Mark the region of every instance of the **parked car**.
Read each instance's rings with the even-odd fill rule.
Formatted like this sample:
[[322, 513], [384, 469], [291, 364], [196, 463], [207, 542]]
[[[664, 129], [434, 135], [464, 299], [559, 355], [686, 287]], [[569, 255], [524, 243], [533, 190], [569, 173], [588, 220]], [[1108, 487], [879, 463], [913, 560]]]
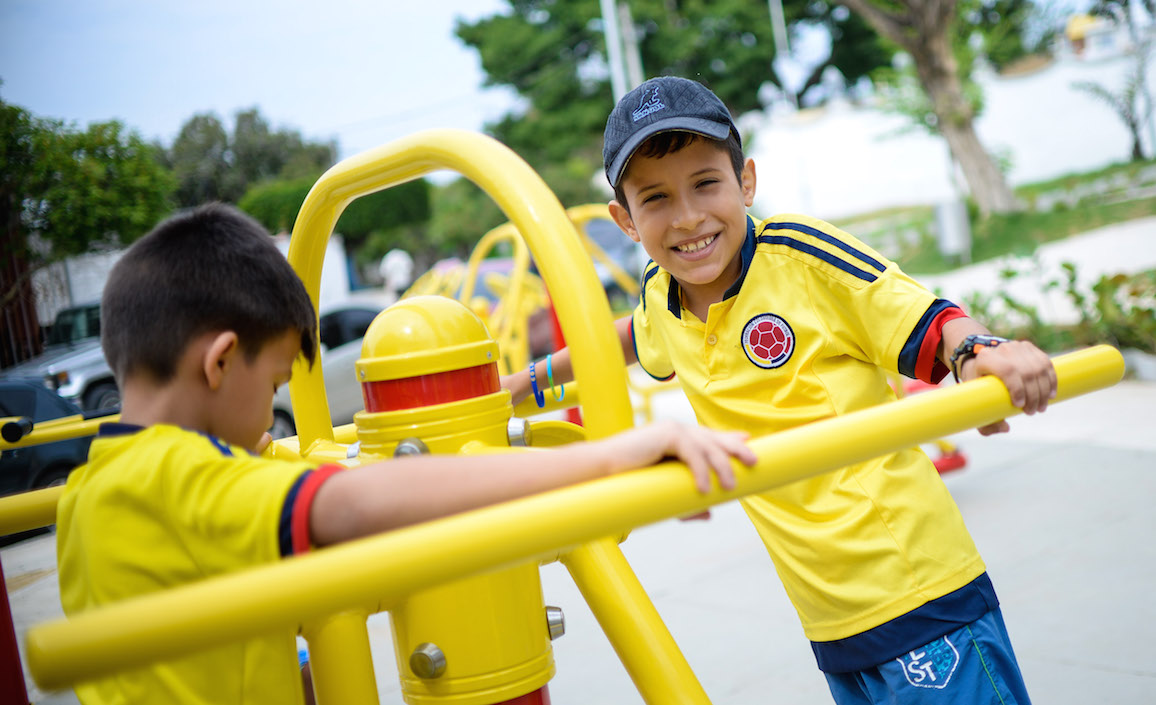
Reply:
[[[0, 496], [64, 483], [71, 470], [86, 460], [92, 437], [85, 437], [7, 450], [0, 452]], [[0, 381], [0, 418], [26, 417], [34, 424], [82, 413], [78, 407], [41, 384], [18, 381]]]
[[0, 373], [0, 379], [25, 381], [44, 386], [86, 411], [104, 410], [119, 407], [120, 394], [111, 371], [105, 361], [100, 345], [100, 302], [93, 302], [64, 309], [58, 313], [49, 330], [44, 353]]
[[[356, 377], [355, 364], [361, 355], [361, 344], [366, 331], [376, 316], [385, 306], [385, 300], [368, 299], [364, 301], [351, 301], [337, 306], [322, 314], [319, 319], [319, 335], [321, 343], [320, 360], [331, 418], [334, 426], [352, 422], [354, 413], [364, 409], [361, 387]], [[288, 385], [282, 385], [274, 396], [274, 420], [270, 433], [274, 439], [292, 435], [296, 432]]]

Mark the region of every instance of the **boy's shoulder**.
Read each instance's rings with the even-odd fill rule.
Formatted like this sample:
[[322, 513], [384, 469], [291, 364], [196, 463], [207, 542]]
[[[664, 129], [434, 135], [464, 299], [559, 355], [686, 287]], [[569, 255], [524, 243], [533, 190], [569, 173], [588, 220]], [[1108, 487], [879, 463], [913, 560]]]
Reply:
[[892, 264], [887, 258], [865, 243], [831, 223], [804, 214], [787, 213], [776, 215], [757, 223], [755, 230], [758, 251], [773, 255], [784, 255], [793, 261], [857, 288], [876, 281]]

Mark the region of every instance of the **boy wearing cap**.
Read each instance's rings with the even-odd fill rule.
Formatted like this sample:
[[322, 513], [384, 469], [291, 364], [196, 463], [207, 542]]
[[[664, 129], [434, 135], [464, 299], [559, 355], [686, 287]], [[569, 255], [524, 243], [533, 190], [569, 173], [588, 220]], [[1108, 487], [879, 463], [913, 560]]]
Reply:
[[[961, 381], [992, 373], [1005, 382], [1014, 404], [1029, 414], [1044, 410], [1056, 391], [1055, 375], [1049, 357], [1029, 342], [997, 339], [948, 300], [940, 300], [866, 245], [822, 220], [787, 214], [758, 222], [746, 215], [755, 195], [756, 165], [742, 154], [740, 137], [724, 104], [701, 83], [664, 76], [644, 83], [620, 100], [607, 121], [604, 149], [606, 175], [616, 194], [608, 209], [618, 225], [650, 254], [637, 309], [617, 324], [624, 355], [661, 381], [677, 376], [701, 423], [719, 429], [741, 429], [755, 437], [894, 400], [887, 372], [937, 383], [950, 371]], [[744, 499], [742, 503], [768, 549], [837, 703], [1029, 702], [988, 575], [959, 512], [928, 456], [915, 447]], [[530, 387], [528, 370], [505, 380], [517, 401]], [[572, 379], [568, 353], [561, 351], [552, 361], [555, 379]], [[1008, 430], [1005, 420], [979, 430], [985, 435]]]

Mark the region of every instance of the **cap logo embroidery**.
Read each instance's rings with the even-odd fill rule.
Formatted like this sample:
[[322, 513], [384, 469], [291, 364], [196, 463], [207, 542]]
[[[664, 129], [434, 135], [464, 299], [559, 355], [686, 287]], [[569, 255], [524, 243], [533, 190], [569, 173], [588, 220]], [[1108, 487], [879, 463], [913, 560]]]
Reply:
[[782, 366], [791, 358], [796, 346], [794, 333], [790, 326], [783, 318], [771, 313], [764, 313], [751, 318], [743, 328], [741, 344], [748, 358], [756, 366], [765, 369], [774, 369]]
[[645, 117], [666, 107], [661, 101], [659, 97], [659, 86], [654, 86], [643, 93], [643, 96], [638, 109], [632, 112], [632, 116], [634, 123]]

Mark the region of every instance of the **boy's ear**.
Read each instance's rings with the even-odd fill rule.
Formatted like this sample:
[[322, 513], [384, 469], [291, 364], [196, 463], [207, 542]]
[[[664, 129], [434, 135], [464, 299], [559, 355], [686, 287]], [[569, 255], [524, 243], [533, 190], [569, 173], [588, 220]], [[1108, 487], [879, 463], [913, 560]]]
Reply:
[[204, 350], [202, 361], [202, 369], [208, 385], [211, 390], [215, 391], [220, 388], [227, 373], [232, 365], [236, 364], [239, 353], [239, 339], [235, 331], [223, 331], [213, 334]]
[[616, 200], [612, 200], [608, 205], [611, 216], [620, 229], [636, 242], [640, 242], [640, 237], [630, 215], [629, 211], [620, 203]]
[[752, 206], [756, 190], [756, 173], [754, 160], [749, 158], [745, 161], [742, 173], [742, 181], [741, 185], [745, 204], [748, 208]]

